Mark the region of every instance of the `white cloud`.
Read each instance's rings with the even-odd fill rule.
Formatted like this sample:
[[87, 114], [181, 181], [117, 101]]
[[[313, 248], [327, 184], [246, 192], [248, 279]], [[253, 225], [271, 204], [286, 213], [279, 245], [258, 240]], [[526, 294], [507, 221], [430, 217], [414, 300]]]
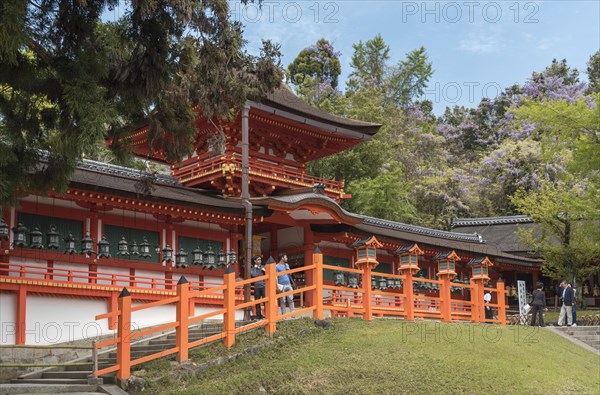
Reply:
[[469, 52], [482, 53], [488, 53], [495, 52], [499, 51], [502, 47], [502, 45], [497, 38], [493, 36], [475, 35], [471, 34], [468, 38], [462, 39], [459, 43], [459, 49], [465, 51]]

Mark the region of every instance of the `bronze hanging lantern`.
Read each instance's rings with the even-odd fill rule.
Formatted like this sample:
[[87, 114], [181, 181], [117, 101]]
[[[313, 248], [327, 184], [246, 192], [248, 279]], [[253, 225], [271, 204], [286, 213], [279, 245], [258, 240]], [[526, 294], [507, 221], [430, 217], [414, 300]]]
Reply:
[[162, 262], [163, 267], [164, 265], [165, 267], [167, 263], [174, 265], [173, 254], [173, 249], [168, 245], [166, 245], [162, 250], [163, 255]]
[[0, 216], [0, 240], [9, 240], [9, 227], [6, 223], [3, 217]]
[[128, 249], [128, 243], [123, 235], [122, 237], [118, 244], [118, 250], [117, 255], [124, 256], [128, 256], [130, 255]]
[[220, 249], [218, 255], [218, 266], [221, 268], [225, 267], [227, 263], [227, 257], [225, 253], [222, 249]]
[[52, 224], [51, 223], [49, 232], [46, 235], [46, 245], [47, 249], [51, 250], [52, 249], [56, 249], [56, 250], [60, 248], [60, 235], [56, 230], [56, 226]]
[[85, 255], [89, 257], [94, 253], [93, 248], [93, 240], [90, 236], [89, 231], [86, 231], [85, 237], [81, 240], [81, 254]]
[[12, 229], [14, 237], [13, 246], [14, 247], [21, 247], [19, 248], [27, 247], [26, 236], [28, 229], [21, 223], [23, 222], [18, 222], [17, 226], [13, 227]]
[[32, 232], [30, 232], [30, 243], [29, 248], [36, 249], [43, 249], [44, 247], [42, 243], [43, 239], [43, 235], [41, 231], [38, 230], [40, 229], [36, 226]]
[[134, 241], [131, 247], [131, 255], [134, 256], [140, 256], [139, 247], [135, 241]]
[[75, 243], [76, 241], [72, 234], [72, 233], [69, 232], [67, 236], [68, 237], [63, 238], [63, 239], [65, 243], [65, 248], [64, 253], [67, 254], [75, 254], [76, 252], [75, 247]]
[[150, 251], [150, 245], [148, 242], [146, 237], [144, 237], [142, 242], [140, 245], [140, 256], [143, 258], [148, 258], [151, 256]]
[[111, 258], [110, 251], [110, 243], [106, 240], [106, 236], [104, 235], [103, 234], [101, 241], [97, 242], [98, 250], [98, 258]]
[[188, 253], [184, 251], [182, 247], [181, 246], [179, 252], [175, 255], [176, 261], [176, 266], [184, 268], [188, 267], [187, 261]]
[[216, 266], [216, 260], [215, 253], [212, 249], [212, 245], [208, 245], [207, 250], [204, 252], [203, 257], [203, 263], [206, 268], [210, 270], [214, 269]]
[[202, 265], [202, 258], [203, 254], [199, 247], [198, 247], [192, 251], [192, 265]]
[[228, 262], [229, 264], [233, 264], [236, 262], [237, 256], [236, 251], [232, 249], [231, 249], [228, 254]]

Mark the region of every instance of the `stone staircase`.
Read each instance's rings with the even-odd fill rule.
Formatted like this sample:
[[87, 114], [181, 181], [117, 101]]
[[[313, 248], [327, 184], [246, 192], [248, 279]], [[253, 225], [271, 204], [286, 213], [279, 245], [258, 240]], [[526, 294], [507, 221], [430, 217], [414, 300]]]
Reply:
[[553, 327], [562, 333], [578, 340], [599, 351], [600, 351], [600, 326], [590, 326], [562, 327]]
[[[86, 362], [90, 364], [46, 369], [23, 375], [6, 384], [0, 384], [0, 395], [25, 394], [58, 394], [65, 393], [102, 394], [127, 394], [115, 385], [115, 374], [110, 374], [102, 377], [103, 384], [89, 384], [88, 379], [92, 374], [93, 364], [91, 357], [82, 360], [70, 361], [79, 363]], [[131, 358], [135, 359], [171, 348], [175, 347], [176, 333], [172, 331], [149, 339], [144, 339], [131, 345]], [[222, 332], [222, 322], [208, 322], [190, 328], [188, 332], [188, 343]], [[116, 349], [104, 353], [100, 353], [98, 357], [98, 369], [116, 365]], [[241, 321], [236, 323], [236, 328], [249, 323]], [[175, 359], [176, 353], [166, 358]]]

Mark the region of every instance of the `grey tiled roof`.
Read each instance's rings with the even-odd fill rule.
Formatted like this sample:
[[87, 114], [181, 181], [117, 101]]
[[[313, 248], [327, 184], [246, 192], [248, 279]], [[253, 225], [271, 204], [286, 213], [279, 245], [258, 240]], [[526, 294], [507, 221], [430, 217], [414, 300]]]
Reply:
[[411, 244], [399, 247], [394, 253], [395, 254], [400, 254], [409, 252], [415, 245], [415, 243], [413, 243]]
[[[124, 177], [139, 179], [146, 175], [146, 172], [131, 168], [85, 159], [84, 159], [78, 163], [78, 168]], [[174, 186], [182, 186], [177, 178], [169, 175], [159, 173], [155, 173], [155, 182], [160, 184]]]
[[363, 216], [364, 220], [364, 224], [411, 233], [436, 237], [439, 238], [477, 243], [484, 243], [483, 238], [477, 233], [470, 233], [472, 234], [454, 232], [450, 232], [433, 229], [386, 220], [367, 216]]
[[433, 257], [434, 262], [435, 261], [448, 258], [452, 253], [454, 251], [448, 251], [440, 253], [439, 253]]
[[517, 215], [515, 216], [486, 217], [476, 218], [457, 218], [452, 221], [452, 228], [457, 227], [463, 226], [486, 225], [508, 224], [525, 223], [532, 223], [533, 221], [530, 217], [523, 215]]

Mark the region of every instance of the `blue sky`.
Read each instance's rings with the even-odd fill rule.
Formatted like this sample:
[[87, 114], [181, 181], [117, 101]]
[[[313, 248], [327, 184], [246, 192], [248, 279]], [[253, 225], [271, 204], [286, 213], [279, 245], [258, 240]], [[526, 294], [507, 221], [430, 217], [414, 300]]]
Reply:
[[425, 98], [434, 102], [434, 111], [440, 115], [446, 106], [461, 105], [475, 108], [483, 95], [494, 97], [501, 90], [514, 83], [522, 83], [535, 71], [540, 71], [554, 59], [566, 58], [569, 64], [584, 72], [590, 56], [600, 48], [600, 1], [386, 1], [382, 0], [300, 1], [264, 0], [261, 11], [255, 4], [243, 5], [238, 0], [230, 2], [232, 18], [244, 23], [249, 52], [256, 54], [262, 39], [270, 39], [281, 44], [283, 55], [283, 64], [287, 67], [302, 49], [314, 43], [321, 37], [328, 39], [341, 54], [342, 70], [341, 81], [345, 81], [351, 70], [349, 64], [353, 51], [352, 44], [370, 39], [379, 33], [390, 47], [392, 61], [397, 62], [413, 49], [423, 46], [427, 49], [434, 71]]

